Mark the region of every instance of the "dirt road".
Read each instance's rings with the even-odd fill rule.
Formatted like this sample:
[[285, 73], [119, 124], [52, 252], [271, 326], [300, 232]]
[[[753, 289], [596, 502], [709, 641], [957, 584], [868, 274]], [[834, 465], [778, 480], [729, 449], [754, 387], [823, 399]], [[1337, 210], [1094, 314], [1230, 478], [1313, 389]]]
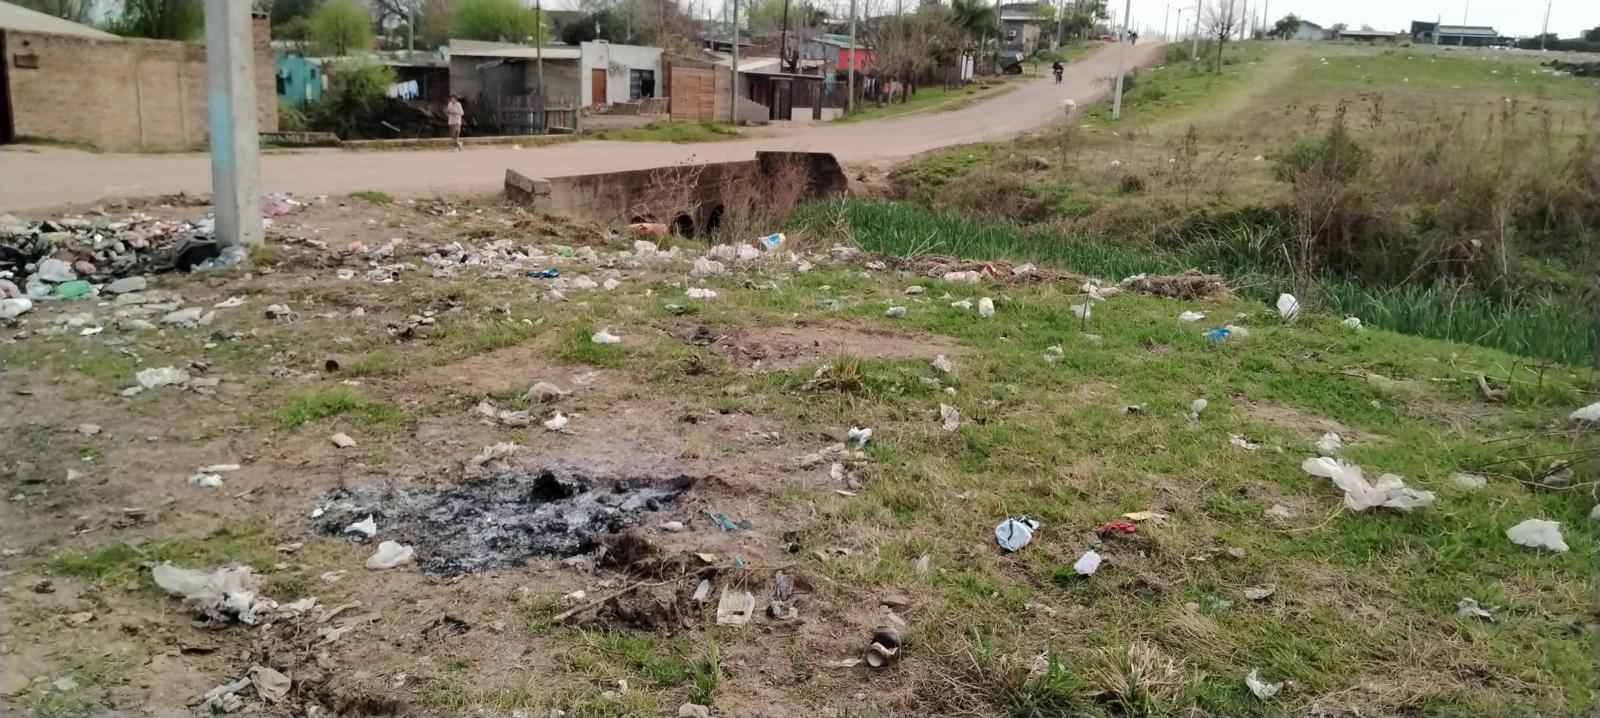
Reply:
[[[802, 126], [771, 136], [733, 141], [688, 144], [587, 141], [524, 149], [496, 146], [461, 151], [357, 152], [330, 150], [268, 155], [262, 158], [263, 190], [316, 195], [379, 189], [399, 195], [438, 192], [482, 192], [498, 190], [508, 167], [533, 176], [556, 176], [643, 168], [687, 161], [719, 161], [746, 159], [758, 150], [832, 151], [845, 164], [877, 163], [903, 158], [941, 147], [1000, 138], [1042, 126], [1061, 115], [1061, 101], [1072, 98], [1082, 105], [1109, 91], [1103, 79], [1115, 74], [1117, 48], [1111, 46], [1069, 66], [1061, 86], [1045, 77], [966, 108], [854, 124]], [[0, 210], [17, 211], [94, 202], [109, 198], [150, 196], [180, 192], [210, 193], [209, 159], [205, 154], [100, 154], [61, 149], [24, 147], [0, 151]], [[1159, 44], [1133, 47], [1135, 65], [1157, 58]]]

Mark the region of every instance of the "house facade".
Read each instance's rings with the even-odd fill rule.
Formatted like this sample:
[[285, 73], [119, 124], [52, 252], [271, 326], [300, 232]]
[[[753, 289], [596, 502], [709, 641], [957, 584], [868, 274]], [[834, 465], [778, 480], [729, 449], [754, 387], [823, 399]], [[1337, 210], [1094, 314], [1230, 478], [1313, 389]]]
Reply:
[[1413, 41], [1422, 44], [1433, 44], [1449, 46], [1486, 46], [1507, 44], [1511, 39], [1503, 37], [1493, 26], [1444, 25], [1436, 22], [1412, 21], [1409, 35]]
[[579, 47], [581, 68], [580, 83], [581, 106], [589, 106], [631, 102], [665, 96], [663, 87], [666, 80], [662, 48], [617, 44], [599, 41], [581, 43]]
[[1019, 52], [1026, 56], [1031, 55], [1040, 49], [1051, 49], [1047, 47], [1041, 47], [1041, 38], [1046, 36], [1039, 15], [1039, 5], [1035, 3], [1009, 3], [999, 5], [999, 18], [1002, 28], [1003, 46], [1005, 50]]
[[1321, 25], [1313, 22], [1302, 20], [1295, 34], [1290, 38], [1294, 40], [1313, 42], [1326, 40], [1330, 38], [1331, 33]]

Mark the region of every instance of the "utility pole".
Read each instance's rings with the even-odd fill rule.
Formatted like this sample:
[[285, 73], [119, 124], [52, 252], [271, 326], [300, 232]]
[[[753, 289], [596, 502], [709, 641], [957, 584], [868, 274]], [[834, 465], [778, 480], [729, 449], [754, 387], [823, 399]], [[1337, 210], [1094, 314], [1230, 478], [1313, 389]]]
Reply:
[[542, 53], [543, 39], [542, 33], [544, 22], [542, 11], [542, 0], [535, 0], [535, 7], [537, 19], [535, 35], [536, 63], [536, 73], [541, 104], [543, 106], [546, 91]]
[[1470, 0], [1464, 0], [1463, 16], [1462, 25], [1467, 25], [1468, 19], [1468, 15], [1470, 8]]
[[731, 57], [730, 92], [730, 124], [737, 125], [738, 99], [739, 99], [738, 84], [739, 38], [739, 15], [738, 0], [729, 0], [732, 5], [732, 34]]
[[1168, 38], [1168, 32], [1170, 28], [1171, 4], [1170, 2], [1165, 5], [1163, 31], [1161, 36], [1165, 42]]
[[849, 60], [847, 88], [847, 114], [853, 114], [857, 58], [856, 41], [857, 26], [856, 21], [856, 0], [850, 0], [849, 9], [850, 16], [849, 27], [850, 40], [849, 51]]
[[1120, 119], [1125, 71], [1129, 46], [1129, 40], [1128, 29], [1130, 25], [1128, 21], [1131, 16], [1131, 0], [1125, 0], [1125, 7], [1123, 17], [1124, 25], [1119, 45], [1117, 63], [1117, 73], [1114, 91], [1114, 98], [1112, 120]]
[[1546, 38], [1548, 34], [1548, 23], [1553, 0], [1547, 0], [1547, 6], [1543, 24], [1540, 36], [1540, 51], [1545, 50], [1546, 44]]
[[1196, 0], [1194, 31], [1192, 42], [1191, 61], [1198, 62], [1198, 49], [1201, 27], [1201, 17], [1203, 13], [1202, 0]]
[[[789, 29], [788, 17], [790, 4], [789, 0], [784, 0], [782, 16], [782, 24], [780, 32], [780, 66], [787, 61], [787, 36]], [[791, 65], [790, 72], [797, 72], [798, 68]]]
[[1263, 34], [1268, 34], [1270, 26], [1266, 24], [1273, 21], [1270, 20], [1270, 0], [1264, 0], [1261, 22], [1261, 30]]
[[253, 26], [251, 4], [227, 0], [206, 0], [204, 7], [204, 28], [207, 88], [206, 98], [216, 240], [225, 248], [261, 245], [264, 240], [261, 201], [258, 127], [254, 66]]

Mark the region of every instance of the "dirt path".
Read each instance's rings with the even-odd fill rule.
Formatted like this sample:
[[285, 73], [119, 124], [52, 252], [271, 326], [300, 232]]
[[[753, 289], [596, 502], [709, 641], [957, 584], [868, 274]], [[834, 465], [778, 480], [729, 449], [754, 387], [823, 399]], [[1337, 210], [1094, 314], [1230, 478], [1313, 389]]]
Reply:
[[[263, 190], [313, 194], [337, 194], [378, 189], [397, 194], [494, 191], [500, 187], [507, 167], [532, 175], [554, 176], [634, 169], [688, 161], [720, 161], [749, 158], [758, 150], [832, 151], [847, 165], [897, 160], [941, 147], [1005, 137], [1039, 127], [1060, 116], [1060, 101], [1071, 98], [1082, 104], [1107, 92], [1100, 79], [1114, 75], [1117, 55], [1108, 48], [1070, 65], [1063, 84], [1057, 86], [1047, 77], [965, 108], [941, 113], [923, 113], [859, 124], [806, 126], [775, 136], [725, 142], [687, 144], [590, 141], [533, 148], [485, 147], [457, 153], [443, 150], [355, 153], [335, 150], [269, 155], [262, 158]], [[179, 192], [210, 193], [209, 160], [205, 154], [101, 154], [55, 149], [22, 148], [0, 152], [0, 210], [16, 211], [94, 202], [109, 198], [149, 196]], [[1159, 44], [1134, 47], [1134, 61], [1141, 64], [1159, 57]]]

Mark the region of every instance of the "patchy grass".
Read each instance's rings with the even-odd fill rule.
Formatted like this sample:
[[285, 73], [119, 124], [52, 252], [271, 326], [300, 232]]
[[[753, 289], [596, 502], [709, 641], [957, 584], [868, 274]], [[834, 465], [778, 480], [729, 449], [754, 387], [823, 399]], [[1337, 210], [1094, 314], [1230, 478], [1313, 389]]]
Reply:
[[656, 122], [635, 128], [610, 129], [583, 133], [585, 137], [601, 140], [624, 141], [687, 143], [726, 140], [739, 138], [743, 135], [738, 128], [725, 123], [702, 121], [698, 122]]
[[327, 418], [347, 415], [362, 423], [382, 425], [396, 425], [407, 421], [407, 414], [396, 406], [387, 402], [364, 400], [346, 388], [341, 387], [321, 390], [296, 396], [276, 413], [276, 425], [283, 430], [292, 430], [311, 422]]
[[[31, 569], [48, 575], [81, 579], [99, 588], [118, 589], [130, 587], [150, 598], [166, 595], [151, 580], [149, 568], [162, 562], [194, 568], [240, 565], [251, 565], [262, 579], [267, 594], [281, 601], [294, 600], [309, 594], [314, 587], [315, 576], [305, 574], [302, 567], [288, 566], [281, 570], [275, 568], [284, 558], [274, 547], [293, 539], [258, 522], [246, 522], [241, 525], [221, 528], [201, 536], [169, 538], [143, 542], [114, 542], [86, 551], [62, 549], [44, 556], [29, 564]], [[337, 550], [330, 542], [310, 541], [295, 554], [299, 561], [315, 561]]]
[[371, 190], [352, 192], [350, 197], [368, 203], [378, 205], [385, 205], [394, 203], [394, 197], [387, 192]]
[[844, 115], [833, 122], [850, 123], [884, 119], [924, 111], [945, 111], [957, 109], [990, 97], [1026, 79], [1035, 79], [1029, 76], [1007, 76], [1002, 78], [979, 78], [966, 85], [951, 87], [936, 85], [921, 86], [903, 102], [899, 97], [882, 104], [863, 102], [853, 114]]

